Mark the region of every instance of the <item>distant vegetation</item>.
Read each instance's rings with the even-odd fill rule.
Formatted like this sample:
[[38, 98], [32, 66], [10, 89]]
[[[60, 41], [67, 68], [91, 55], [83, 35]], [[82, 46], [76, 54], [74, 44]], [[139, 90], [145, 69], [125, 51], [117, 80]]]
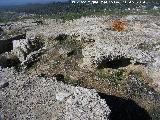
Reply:
[[[91, 4], [72, 4], [68, 2], [64, 3], [60, 3], [60, 2], [58, 3], [40, 4], [35, 4], [16, 6], [10, 7], [6, 7], [0, 8], [1, 11], [10, 11], [18, 13], [35, 14], [37, 18], [38, 17], [43, 17], [48, 18], [46, 17], [53, 18], [62, 19], [66, 20], [69, 19], [73, 19], [78, 18], [82, 16], [95, 15], [106, 15], [110, 14], [123, 15], [132, 13], [136, 10], [133, 8], [140, 9], [137, 13], [140, 14], [144, 8], [140, 4]], [[149, 4], [146, 4], [147, 8], [144, 9], [148, 9], [150, 12], [154, 5]], [[155, 0], [155, 4], [156, 2], [159, 4], [157, 0]], [[132, 11], [127, 10], [129, 7], [131, 10]], [[0, 21], [2, 21], [1, 18]]]

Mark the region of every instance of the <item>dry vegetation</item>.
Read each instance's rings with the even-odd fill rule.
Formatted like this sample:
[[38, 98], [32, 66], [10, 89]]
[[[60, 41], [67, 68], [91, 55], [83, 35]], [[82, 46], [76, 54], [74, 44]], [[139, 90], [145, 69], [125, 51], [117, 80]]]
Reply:
[[124, 23], [120, 20], [116, 19], [118, 20], [113, 20], [112, 23], [112, 29], [119, 32], [124, 31]]

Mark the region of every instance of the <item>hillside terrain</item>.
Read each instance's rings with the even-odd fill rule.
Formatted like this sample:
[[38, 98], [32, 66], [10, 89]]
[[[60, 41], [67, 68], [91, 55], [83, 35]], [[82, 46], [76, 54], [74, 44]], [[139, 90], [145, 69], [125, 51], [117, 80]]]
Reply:
[[[149, 15], [147, 14], [156, 15], [160, 15], [160, 1], [158, 0], [145, 0], [145, 3], [137, 3], [135, 2], [140, 2], [140, 0], [131, 0], [136, 3], [129, 3], [130, 0], [114, 0], [112, 1], [119, 1], [119, 4], [109, 3], [105, 4], [101, 3], [96, 4], [92, 4], [92, 2], [88, 4], [82, 4], [78, 3], [76, 4], [72, 4], [71, 1], [65, 2], [52, 3], [44, 4], [33, 4], [12, 6], [14, 5], [3, 7], [4, 6], [0, 6], [0, 22], [6, 22], [11, 21], [11, 22], [24, 19], [39, 19], [44, 18], [59, 19], [63, 19], [63, 21], [77, 19], [83, 16], [89, 16], [94, 15], [98, 16], [107, 15], [115, 15], [119, 16], [132, 15]], [[125, 3], [124, 1], [125, 1], [127, 2]], [[78, 0], [80, 1], [82, 0]]]

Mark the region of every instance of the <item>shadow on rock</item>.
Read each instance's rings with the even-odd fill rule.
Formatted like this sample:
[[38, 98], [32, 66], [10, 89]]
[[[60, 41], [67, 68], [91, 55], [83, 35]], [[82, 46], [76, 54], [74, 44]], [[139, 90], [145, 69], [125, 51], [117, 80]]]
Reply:
[[5, 56], [1, 55], [3, 56], [0, 55], [0, 65], [2, 68], [6, 68], [9, 67], [9, 68], [13, 67], [17, 68], [20, 63], [19, 59], [15, 56], [11, 57], [13, 56], [7, 56], [3, 55]]
[[102, 63], [99, 63], [97, 68], [99, 69], [108, 68], [117, 69], [121, 67], [125, 67], [131, 64], [130, 60], [132, 59], [128, 58], [122, 57], [118, 57], [112, 60], [110, 60], [107, 58], [104, 59], [100, 62]]
[[104, 98], [107, 104], [111, 110], [111, 112], [110, 117], [109, 115], [110, 120], [151, 120], [151, 118], [147, 112], [144, 108], [142, 108], [132, 100], [129, 99], [129, 100], [114, 96], [110, 95], [107, 95], [103, 93], [98, 93], [103, 100]]

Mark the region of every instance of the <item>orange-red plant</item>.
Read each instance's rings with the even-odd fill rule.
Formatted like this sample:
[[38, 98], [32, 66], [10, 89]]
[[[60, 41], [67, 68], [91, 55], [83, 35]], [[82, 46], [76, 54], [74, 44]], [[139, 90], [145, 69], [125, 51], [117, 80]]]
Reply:
[[120, 20], [113, 20], [112, 23], [112, 29], [118, 31], [119, 31], [119, 32], [124, 30], [124, 23]]

